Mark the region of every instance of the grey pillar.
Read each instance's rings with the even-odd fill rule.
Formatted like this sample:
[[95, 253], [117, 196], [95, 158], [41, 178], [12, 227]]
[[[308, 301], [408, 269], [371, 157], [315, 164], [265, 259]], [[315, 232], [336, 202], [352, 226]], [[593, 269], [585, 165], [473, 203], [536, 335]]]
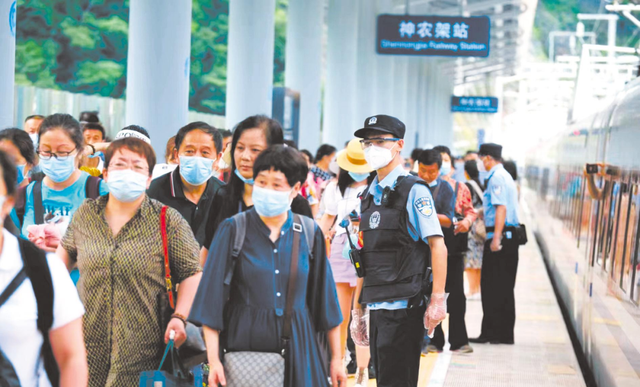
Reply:
[[16, 13], [17, 11], [16, 1], [12, 0], [0, 0], [0, 101], [0, 130], [14, 125], [14, 92], [15, 70]]
[[191, 15], [192, 9], [190, 1], [156, 0], [131, 0], [130, 5], [126, 102], [126, 125], [134, 124], [144, 126], [150, 133], [153, 146], [157, 154], [163, 154], [168, 139], [188, 122], [188, 111], [190, 62]]
[[229, 10], [229, 30], [227, 64], [226, 119], [227, 127], [232, 127], [242, 120], [251, 115], [260, 114], [271, 116], [272, 107], [273, 72], [274, 52], [275, 0], [231, 0]]
[[321, 120], [321, 86], [323, 49], [322, 44], [324, 21], [323, 17], [324, 11], [324, 0], [290, 0], [288, 6], [286, 53], [285, 86], [301, 93], [300, 106], [300, 128], [299, 145], [300, 149], [309, 149], [313, 154], [320, 144], [321, 138], [320, 124]]

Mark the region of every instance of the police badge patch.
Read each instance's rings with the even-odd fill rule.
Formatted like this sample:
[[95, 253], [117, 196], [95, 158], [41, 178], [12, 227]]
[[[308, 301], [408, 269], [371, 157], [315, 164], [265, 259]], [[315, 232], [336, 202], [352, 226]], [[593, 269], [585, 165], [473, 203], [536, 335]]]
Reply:
[[414, 202], [415, 209], [416, 208], [417, 209], [419, 213], [427, 217], [430, 217], [433, 213], [433, 203], [431, 198], [429, 197], [422, 197], [418, 199]]
[[500, 195], [501, 193], [501, 186], [499, 185], [494, 185], [492, 189], [495, 195]]
[[369, 119], [368, 125], [373, 125], [377, 123], [377, 117], [374, 116]]
[[379, 226], [381, 218], [380, 213], [377, 211], [376, 211], [370, 216], [369, 221], [369, 226], [371, 229], [375, 229]]

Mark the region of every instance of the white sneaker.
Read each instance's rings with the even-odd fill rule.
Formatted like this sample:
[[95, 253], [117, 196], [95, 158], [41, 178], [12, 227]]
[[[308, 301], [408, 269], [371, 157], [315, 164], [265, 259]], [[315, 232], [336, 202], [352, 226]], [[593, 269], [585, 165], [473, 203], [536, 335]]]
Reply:
[[354, 387], [367, 387], [369, 378], [368, 372], [368, 368], [363, 368], [365, 369], [358, 369], [356, 379], [356, 383]]

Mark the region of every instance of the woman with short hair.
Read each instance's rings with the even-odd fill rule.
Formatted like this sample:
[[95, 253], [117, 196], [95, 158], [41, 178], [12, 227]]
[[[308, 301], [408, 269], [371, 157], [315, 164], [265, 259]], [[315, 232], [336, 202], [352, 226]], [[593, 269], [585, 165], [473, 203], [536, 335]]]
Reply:
[[[309, 169], [300, 153], [289, 147], [276, 145], [262, 152], [253, 163], [253, 176], [255, 180], [252, 192], [253, 208], [222, 222], [213, 241], [201, 283], [197, 293], [190, 319], [204, 326], [210, 367], [209, 386], [226, 385], [225, 360], [220, 358], [219, 347], [224, 348], [228, 354], [240, 351], [280, 353], [284, 349], [288, 352], [288, 366], [284, 371], [288, 374], [289, 386], [328, 386], [327, 376], [331, 375], [334, 386], [347, 385], [341, 355], [339, 326], [342, 320], [330, 266], [326, 259], [323, 234], [311, 219], [304, 219], [291, 211], [291, 202], [297, 195]], [[294, 277], [294, 300], [289, 300], [289, 276], [291, 271], [294, 237], [296, 232], [304, 235], [299, 235], [297, 273]], [[326, 332], [330, 344], [332, 357], [328, 375], [316, 337], [318, 332]], [[246, 219], [245, 237], [239, 254], [233, 258], [234, 240], [238, 231], [236, 219], [241, 216]], [[283, 349], [281, 341], [289, 302], [292, 302], [290, 344]], [[313, 233], [313, 249], [308, 245], [306, 233]], [[227, 269], [232, 277], [227, 287]]]
[[[201, 275], [198, 259], [199, 246], [187, 222], [177, 211], [149, 198], [145, 193], [151, 180], [151, 173], [156, 161], [154, 151], [148, 143], [135, 137], [127, 137], [113, 142], [105, 152], [105, 179], [110, 186], [110, 194], [94, 200], [86, 200], [75, 214], [57, 252], [68, 266], [77, 262], [80, 273], [78, 290], [87, 310], [84, 319], [84, 336], [87, 348], [90, 375], [89, 386], [137, 386], [141, 371], [157, 369], [171, 330], [176, 331], [176, 345], [180, 346], [186, 338], [186, 321]], [[167, 234], [169, 267], [173, 286], [180, 284], [175, 310], [167, 326], [162, 326], [163, 298], [166, 292], [163, 232]]]

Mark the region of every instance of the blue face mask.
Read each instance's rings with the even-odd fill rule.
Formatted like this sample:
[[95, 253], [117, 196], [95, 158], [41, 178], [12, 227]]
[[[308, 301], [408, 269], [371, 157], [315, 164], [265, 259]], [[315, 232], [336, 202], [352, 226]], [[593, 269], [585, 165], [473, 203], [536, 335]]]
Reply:
[[212, 175], [212, 167], [215, 160], [196, 156], [179, 156], [180, 164], [180, 174], [186, 182], [192, 185], [199, 186], [206, 183]]
[[45, 175], [55, 182], [58, 183], [64, 182], [66, 180], [71, 176], [76, 169], [75, 164], [75, 156], [70, 156], [65, 159], [67, 160], [60, 160], [57, 158], [52, 156], [49, 160], [40, 159], [40, 164], [41, 168]]
[[450, 162], [443, 162], [439, 172], [441, 176], [448, 175], [449, 175], [450, 172], [452, 167]]
[[103, 152], [101, 151], [99, 151], [92, 155], [89, 155], [88, 158], [93, 159], [93, 158], [97, 158], [98, 157], [103, 158]]
[[370, 175], [369, 173], [360, 173], [348, 172], [349, 176], [356, 182], [361, 182], [367, 179]]
[[17, 183], [18, 185], [22, 183], [24, 180], [24, 172], [26, 165], [17, 165]]
[[107, 183], [109, 188], [109, 192], [118, 200], [122, 202], [132, 202], [138, 199], [142, 195], [144, 194], [147, 188], [147, 182], [148, 176], [126, 169], [128, 170], [119, 170], [111, 172], [108, 172], [108, 178]]
[[239, 171], [240, 170], [235, 169], [234, 174], [246, 184], [253, 185], [254, 183], [254, 178], [248, 179], [244, 177], [243, 177]]
[[290, 195], [292, 191], [279, 191], [253, 186], [252, 198], [255, 209], [260, 216], [267, 217], [273, 217], [281, 214], [289, 210], [291, 203]]

